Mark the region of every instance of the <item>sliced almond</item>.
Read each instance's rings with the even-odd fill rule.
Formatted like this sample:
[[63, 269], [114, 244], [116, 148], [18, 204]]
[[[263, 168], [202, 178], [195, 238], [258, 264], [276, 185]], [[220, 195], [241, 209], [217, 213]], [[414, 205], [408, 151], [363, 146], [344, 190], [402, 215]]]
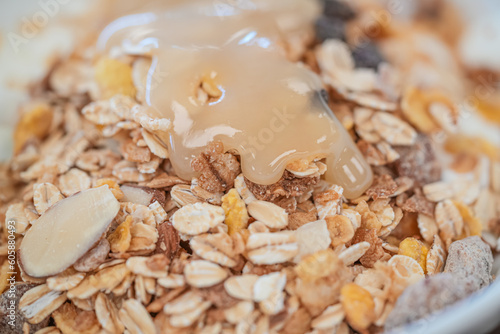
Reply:
[[19, 253], [20, 264], [28, 275], [34, 277], [43, 277], [57, 274], [65, 270], [90, 250], [105, 232], [118, 212], [120, 205], [107, 186], [90, 189], [60, 201], [53, 206], [37, 220], [26, 234], [21, 243]]

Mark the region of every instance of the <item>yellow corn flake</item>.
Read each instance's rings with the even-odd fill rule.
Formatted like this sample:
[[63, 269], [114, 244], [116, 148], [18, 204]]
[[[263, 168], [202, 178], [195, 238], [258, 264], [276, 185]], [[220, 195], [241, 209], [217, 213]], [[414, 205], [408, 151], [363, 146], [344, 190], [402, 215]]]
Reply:
[[297, 265], [294, 269], [297, 274], [302, 280], [307, 281], [314, 281], [321, 278], [326, 277], [334, 273], [338, 268], [340, 261], [338, 257], [332, 249], [326, 249], [304, 257]]
[[95, 78], [102, 91], [102, 99], [110, 98], [115, 95], [120, 94], [132, 97], [135, 97], [136, 91], [132, 77], [132, 70], [131, 66], [115, 59], [103, 57], [99, 59], [95, 67]]
[[362, 331], [368, 328], [372, 324], [375, 319], [375, 303], [370, 293], [360, 286], [354, 283], [350, 283], [343, 286], [341, 290], [341, 302], [345, 312], [348, 323], [354, 329], [358, 331]]
[[124, 195], [124, 194], [115, 180], [107, 178], [103, 178], [96, 181], [96, 187], [100, 187], [106, 185], [108, 185], [109, 188], [117, 200], [119, 200], [123, 199]]
[[409, 237], [402, 241], [399, 245], [399, 255], [404, 255], [409, 257], [417, 261], [422, 268], [425, 273], [426, 271], [426, 262], [427, 256], [429, 249], [420, 241], [415, 238]]
[[474, 216], [470, 208], [462, 202], [454, 201], [453, 203], [459, 211], [463, 219], [464, 223], [464, 229], [462, 233], [458, 238], [459, 240], [469, 236], [480, 236], [482, 231], [483, 226], [481, 222], [478, 218]]
[[53, 117], [53, 112], [49, 105], [45, 104], [38, 104], [29, 111], [23, 114], [16, 127], [14, 135], [14, 149], [16, 153], [20, 151], [28, 140], [34, 138], [42, 139], [49, 133]]
[[248, 222], [249, 218], [245, 203], [241, 198], [237, 191], [233, 187], [227, 194], [222, 197], [222, 207], [225, 212], [225, 223], [228, 227], [229, 236], [247, 227]]
[[130, 247], [131, 239], [131, 231], [130, 231], [133, 220], [132, 216], [127, 216], [124, 222], [119, 225], [114, 232], [110, 234], [107, 238], [110, 244], [111, 251], [114, 253], [122, 253], [126, 251]]

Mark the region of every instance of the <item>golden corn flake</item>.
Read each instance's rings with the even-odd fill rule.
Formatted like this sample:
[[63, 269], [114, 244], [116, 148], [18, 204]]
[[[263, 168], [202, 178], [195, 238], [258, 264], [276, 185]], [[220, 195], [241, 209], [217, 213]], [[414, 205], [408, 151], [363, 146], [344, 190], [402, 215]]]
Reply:
[[115, 59], [103, 57], [99, 59], [95, 67], [95, 78], [102, 91], [102, 99], [110, 98], [118, 94], [127, 95], [125, 96], [135, 97], [136, 91], [132, 77], [132, 70], [131, 66]]
[[245, 203], [238, 194], [237, 190], [233, 188], [227, 194], [222, 197], [222, 207], [225, 212], [225, 223], [228, 227], [228, 233], [231, 235], [242, 230], [247, 227], [248, 222], [249, 218]]
[[114, 253], [122, 253], [126, 251], [130, 246], [132, 236], [130, 231], [133, 220], [132, 216], [127, 216], [124, 222], [121, 223], [112, 234], [110, 234], [107, 238], [110, 244], [111, 251]]
[[426, 271], [426, 262], [427, 256], [429, 249], [420, 241], [412, 237], [408, 237], [402, 241], [399, 246], [399, 255], [404, 255], [412, 258], [417, 261], [422, 268], [425, 273]]
[[470, 208], [462, 202], [454, 201], [453, 203], [459, 211], [463, 219], [464, 223], [464, 228], [462, 234], [457, 239], [462, 239], [466, 237], [473, 236], [480, 236], [482, 231], [482, 227], [483, 227], [481, 222], [478, 218], [474, 216]]
[[361, 331], [367, 329], [375, 319], [375, 303], [370, 293], [360, 286], [354, 283], [350, 283], [343, 286], [341, 290], [341, 300], [349, 325], [356, 330]]
[[314, 281], [321, 278], [326, 277], [330, 275], [336, 271], [340, 262], [338, 257], [332, 249], [326, 249], [307, 256], [302, 259], [299, 264], [295, 267], [295, 271], [300, 278], [305, 281]]
[[108, 185], [109, 188], [117, 200], [119, 200], [123, 199], [124, 195], [124, 194], [115, 180], [107, 178], [103, 178], [96, 181], [96, 187], [100, 187], [106, 185]]
[[32, 138], [36, 138], [41, 139], [47, 135], [51, 126], [53, 117], [53, 113], [49, 106], [45, 104], [38, 104], [31, 110], [23, 114], [16, 127], [14, 134], [14, 149], [16, 153], [20, 151], [28, 140]]

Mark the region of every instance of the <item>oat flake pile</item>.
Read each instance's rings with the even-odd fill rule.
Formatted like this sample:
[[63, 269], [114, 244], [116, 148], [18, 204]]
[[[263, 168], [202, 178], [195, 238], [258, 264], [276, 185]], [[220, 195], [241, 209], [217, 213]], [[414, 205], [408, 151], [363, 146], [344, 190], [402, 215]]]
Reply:
[[[286, 162], [273, 184], [254, 182], [258, 171], [245, 174], [244, 154], [235, 147], [225, 147], [225, 140], [207, 140], [192, 157], [175, 150], [195, 147], [190, 132], [180, 132], [179, 107], [172, 104], [176, 119], [153, 113], [147, 92], [168, 82], [171, 71], [149, 71], [157, 56], [152, 49], [130, 43], [99, 45], [105, 30], [86, 40], [68, 57], [58, 59], [43, 80], [32, 84], [29, 101], [20, 108], [20, 118], [14, 134], [14, 157], [0, 165], [0, 217], [2, 221], [0, 245], [0, 314], [8, 314], [10, 303], [15, 303], [15, 325], [10, 325], [6, 316], [0, 319], [0, 333], [73, 334], [235, 333], [331, 334], [401, 332], [411, 323], [422, 322], [490, 284], [494, 278], [493, 262], [500, 249], [500, 149], [488, 140], [463, 135], [458, 128], [473, 112], [499, 124], [500, 96], [487, 96], [465, 105], [485, 76], [498, 78], [498, 74], [460, 62], [457, 45], [462, 25], [460, 16], [447, 1], [423, 2], [412, 8], [411, 19], [400, 21], [376, 1], [279, 1], [264, 0], [216, 2], [199, 0], [152, 6], [173, 21], [200, 8], [214, 10], [218, 18], [242, 10], [252, 24], [253, 14], [273, 24], [259, 26], [265, 37], [247, 37], [261, 48], [276, 47], [284, 62], [317, 74], [319, 86], [290, 82], [299, 102], [318, 108], [302, 96], [313, 86], [315, 97], [327, 103], [337, 120], [354, 169], [344, 171], [347, 178], [366, 175], [360, 196], [342, 180], [333, 184], [330, 176], [340, 172], [321, 149]], [[230, 81], [220, 85], [221, 75], [202, 73], [188, 100], [200, 107], [222, 102], [231, 91]], [[15, 265], [9, 259], [9, 235], [14, 235], [16, 250]], [[278, 130], [275, 138], [261, 150], [285, 145]], [[13, 295], [8, 279], [10, 272], [18, 272]], [[173, 130], [183, 134], [182, 145], [174, 146]], [[255, 105], [266, 104], [266, 97], [241, 94], [256, 100]], [[292, 133], [306, 142], [314, 134], [307, 128], [308, 136]], [[211, 35], [201, 28], [194, 37]], [[259, 158], [259, 150], [247, 156]]]

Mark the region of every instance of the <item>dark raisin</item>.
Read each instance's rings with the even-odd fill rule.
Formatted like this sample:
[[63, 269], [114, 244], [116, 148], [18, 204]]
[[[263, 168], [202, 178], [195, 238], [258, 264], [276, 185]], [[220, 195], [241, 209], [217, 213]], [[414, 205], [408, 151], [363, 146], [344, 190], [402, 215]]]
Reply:
[[355, 18], [356, 14], [352, 8], [345, 2], [336, 0], [324, 0], [324, 15], [328, 17], [334, 17], [339, 18], [345, 21], [351, 20], [351, 19]]
[[335, 17], [331, 18], [330, 17], [322, 16], [317, 20], [315, 25], [316, 29], [316, 36], [319, 41], [322, 42], [327, 39], [338, 39], [345, 40], [345, 25], [343, 20]]
[[376, 69], [380, 63], [384, 61], [384, 59], [380, 53], [377, 47], [374, 43], [370, 42], [366, 42], [356, 47], [352, 51], [352, 55], [355, 62], [355, 66], [359, 68], [371, 68]]

